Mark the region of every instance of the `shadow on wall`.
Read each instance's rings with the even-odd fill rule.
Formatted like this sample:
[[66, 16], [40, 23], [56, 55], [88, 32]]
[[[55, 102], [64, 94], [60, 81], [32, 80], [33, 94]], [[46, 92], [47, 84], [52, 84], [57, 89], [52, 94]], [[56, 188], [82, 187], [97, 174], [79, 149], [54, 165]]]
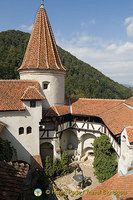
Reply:
[[46, 156], [50, 156], [50, 158], [53, 158], [53, 145], [51, 143], [45, 142], [41, 144], [40, 147], [40, 153], [42, 161], [43, 165], [44, 164], [46, 157]]
[[[42, 169], [42, 164], [40, 155], [31, 155], [19, 141], [18, 141], [5, 127], [1, 133], [0, 132], [0, 137], [5, 140], [9, 140], [7, 141], [11, 142], [11, 146], [12, 146], [16, 149], [17, 155], [17, 157], [14, 155], [12, 159], [12, 161], [20, 161], [20, 160], [25, 162], [29, 164], [30, 166], [31, 171], [33, 172], [37, 169]], [[34, 147], [34, 144], [33, 145]]]
[[64, 131], [61, 136], [61, 147], [62, 151], [65, 150], [71, 150], [79, 148], [78, 147], [78, 140], [77, 136], [72, 130], [68, 129], [69, 130]]
[[[20, 193], [20, 198], [19, 196], [18, 200], [34, 200], [38, 199], [39, 200], [43, 200], [45, 196], [35, 197], [34, 192], [37, 186], [36, 186], [38, 179], [40, 176], [40, 171], [42, 174], [43, 170], [43, 167], [41, 157], [40, 155], [31, 155], [19, 141], [5, 128], [4, 129], [0, 134], [0, 136], [2, 139], [9, 140], [7, 141], [11, 142], [11, 146], [13, 146], [16, 150], [18, 155], [17, 157], [19, 158], [17, 158], [14, 156], [13, 160], [12, 158], [12, 163], [28, 163], [29, 165], [29, 171], [25, 182], [25, 186], [23, 188]], [[1, 178], [1, 173], [0, 176], [0, 183], [2, 179]], [[12, 177], [9, 179], [13, 178], [13, 174]], [[44, 192], [43, 194], [45, 194], [45, 189]], [[8, 188], [8, 184], [6, 187]], [[33, 145], [34, 147], [34, 144]]]

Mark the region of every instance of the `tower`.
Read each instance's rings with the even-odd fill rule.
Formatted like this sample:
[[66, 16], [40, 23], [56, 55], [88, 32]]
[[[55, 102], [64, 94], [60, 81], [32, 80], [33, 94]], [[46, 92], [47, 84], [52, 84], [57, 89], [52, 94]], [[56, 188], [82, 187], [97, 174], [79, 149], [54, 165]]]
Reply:
[[34, 80], [38, 81], [40, 85], [40, 89], [42, 93], [46, 98], [43, 103], [43, 107], [44, 109], [48, 109], [52, 104], [64, 104], [65, 82], [65, 75], [66, 71], [61, 62], [54, 37], [49, 21], [44, 5], [43, 0], [42, 3], [37, 15], [30, 38], [25, 54], [21, 67], [18, 70], [20, 75], [20, 79], [27, 80]]

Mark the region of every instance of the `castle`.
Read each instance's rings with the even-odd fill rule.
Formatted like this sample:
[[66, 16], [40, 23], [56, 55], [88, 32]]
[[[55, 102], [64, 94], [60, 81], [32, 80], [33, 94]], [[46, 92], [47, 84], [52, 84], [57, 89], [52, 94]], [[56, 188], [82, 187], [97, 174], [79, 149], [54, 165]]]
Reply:
[[117, 154], [118, 158], [118, 171], [125, 174], [133, 168], [133, 97], [126, 100], [100, 99], [87, 99], [83, 98], [77, 99], [65, 99], [65, 75], [66, 71], [61, 62], [52, 30], [42, 0], [42, 3], [37, 15], [29, 42], [25, 54], [21, 67], [18, 69], [20, 76], [20, 80], [0, 80], [0, 137], [9, 140], [17, 152], [18, 159], [26, 162], [32, 165], [33, 159], [38, 163], [44, 162], [46, 156], [49, 155], [54, 158], [60, 159], [62, 151], [65, 150], [69, 156], [76, 160], [83, 160], [93, 155], [93, 143], [96, 137], [105, 134], [109, 137], [113, 147]]

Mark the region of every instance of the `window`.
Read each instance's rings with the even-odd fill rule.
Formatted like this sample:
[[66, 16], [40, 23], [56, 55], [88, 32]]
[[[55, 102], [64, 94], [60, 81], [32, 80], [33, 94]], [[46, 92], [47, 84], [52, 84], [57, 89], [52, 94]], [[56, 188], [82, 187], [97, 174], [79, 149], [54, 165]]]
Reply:
[[21, 127], [19, 129], [19, 135], [24, 134], [24, 129], [25, 128]]
[[27, 134], [30, 134], [32, 132], [32, 128], [30, 127], [31, 126], [27, 127]]
[[30, 101], [30, 107], [36, 107], [36, 102], [37, 101], [34, 100]]
[[43, 88], [44, 90], [48, 89], [49, 82], [43, 82]]

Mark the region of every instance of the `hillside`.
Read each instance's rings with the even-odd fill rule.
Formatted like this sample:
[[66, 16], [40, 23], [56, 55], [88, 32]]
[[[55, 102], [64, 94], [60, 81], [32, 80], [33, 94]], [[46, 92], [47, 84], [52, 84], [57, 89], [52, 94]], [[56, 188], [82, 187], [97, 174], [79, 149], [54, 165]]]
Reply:
[[[58, 47], [58, 48], [62, 63], [66, 67], [67, 71], [66, 78], [66, 96], [69, 97], [80, 97], [103, 98], [127, 98], [131, 96], [132, 96], [132, 91], [131, 89], [117, 83], [112, 80], [104, 75], [100, 72], [88, 64], [85, 63], [75, 57], [66, 51]], [[18, 71], [17, 73], [17, 68], [21, 65], [24, 54], [29, 38], [30, 34], [19, 31], [10, 30], [10, 31], [1, 32], [0, 35], [0, 79], [14, 79], [19, 78]]]

